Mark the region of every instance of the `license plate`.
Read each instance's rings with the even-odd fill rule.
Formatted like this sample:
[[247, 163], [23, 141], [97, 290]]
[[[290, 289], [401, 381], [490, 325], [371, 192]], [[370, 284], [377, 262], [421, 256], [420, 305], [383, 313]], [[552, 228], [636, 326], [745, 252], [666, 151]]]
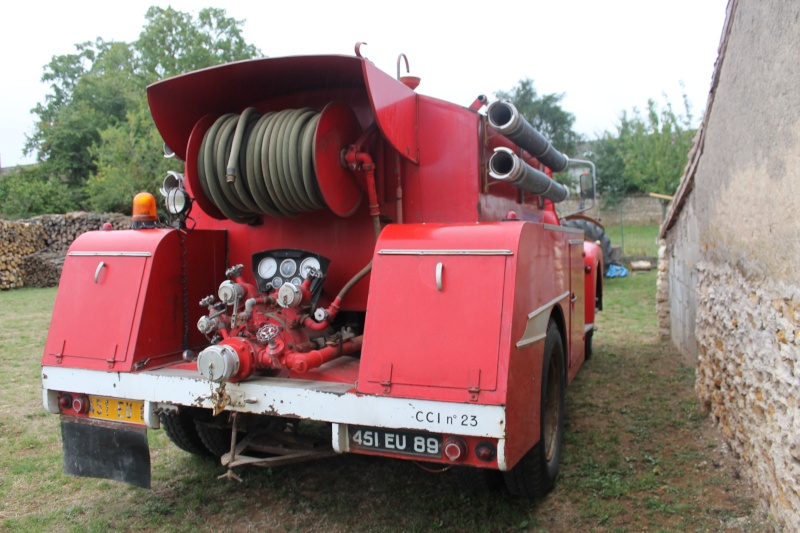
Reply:
[[129, 400], [89, 395], [89, 408], [88, 417], [93, 418], [139, 424], [145, 424], [144, 417], [144, 401]]
[[352, 426], [348, 426], [348, 432], [350, 448], [360, 449], [431, 458], [442, 458], [442, 439], [441, 435], [426, 433], [392, 429]]

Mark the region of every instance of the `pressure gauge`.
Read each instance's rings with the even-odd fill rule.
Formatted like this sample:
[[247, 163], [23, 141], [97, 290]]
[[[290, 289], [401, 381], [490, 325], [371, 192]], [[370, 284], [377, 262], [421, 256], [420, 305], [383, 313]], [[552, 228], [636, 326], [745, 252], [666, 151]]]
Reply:
[[277, 289], [278, 288], [283, 284], [283, 279], [277, 276], [271, 281], [271, 283], [272, 287]]
[[309, 271], [312, 269], [319, 271], [321, 268], [320, 262], [317, 258], [313, 257], [308, 257], [302, 261], [300, 265], [299, 272], [300, 276], [305, 279], [309, 277]]
[[300, 286], [302, 282], [302, 281], [299, 277], [295, 277], [291, 279], [291, 283], [295, 285], [296, 286]]
[[280, 271], [281, 275], [285, 278], [289, 278], [294, 275], [297, 269], [296, 262], [292, 259], [285, 259], [280, 265]]
[[258, 267], [258, 272], [259, 276], [263, 279], [268, 279], [272, 277], [276, 274], [278, 267], [277, 261], [271, 257], [266, 257], [259, 262]]

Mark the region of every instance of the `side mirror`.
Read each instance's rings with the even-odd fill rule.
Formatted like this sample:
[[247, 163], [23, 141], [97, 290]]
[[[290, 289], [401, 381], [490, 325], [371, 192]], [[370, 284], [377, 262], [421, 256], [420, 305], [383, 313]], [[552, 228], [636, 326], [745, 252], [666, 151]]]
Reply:
[[587, 211], [595, 206], [596, 198], [596, 175], [595, 166], [593, 162], [587, 160], [569, 159], [568, 178], [572, 188], [577, 188], [579, 193], [579, 201], [578, 210], [563, 217], [562, 218]]
[[580, 177], [580, 197], [582, 200], [586, 200], [590, 199], [594, 202], [595, 196], [595, 180], [593, 175], [588, 172], [584, 172]]

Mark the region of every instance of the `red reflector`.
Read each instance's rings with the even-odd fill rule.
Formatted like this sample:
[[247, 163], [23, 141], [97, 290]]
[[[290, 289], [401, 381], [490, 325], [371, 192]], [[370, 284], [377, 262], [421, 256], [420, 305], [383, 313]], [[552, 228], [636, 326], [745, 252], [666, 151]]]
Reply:
[[65, 394], [60, 396], [58, 401], [59, 405], [62, 409], [66, 409], [70, 407], [72, 402], [71, 401], [71, 397]]
[[496, 451], [494, 446], [490, 443], [486, 442], [481, 442], [475, 449], [475, 453], [478, 459], [482, 461], [487, 462], [493, 461], [496, 456]]
[[467, 453], [467, 446], [463, 439], [456, 437], [450, 437], [445, 441], [444, 450], [445, 455], [451, 462], [455, 462], [463, 460]]

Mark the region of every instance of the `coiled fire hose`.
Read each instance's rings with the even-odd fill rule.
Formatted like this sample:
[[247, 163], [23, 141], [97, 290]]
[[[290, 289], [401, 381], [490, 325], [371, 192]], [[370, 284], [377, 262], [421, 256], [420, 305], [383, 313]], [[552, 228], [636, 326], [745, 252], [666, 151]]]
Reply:
[[239, 115], [231, 113], [219, 117], [205, 134], [198, 157], [198, 177], [206, 197], [228, 218], [238, 223], [252, 223], [259, 214], [267, 214], [276, 217], [288, 217], [326, 207], [319, 190], [314, 169], [313, 152], [314, 135], [321, 114], [310, 108], [291, 109], [260, 115], [255, 108], [247, 108]]

